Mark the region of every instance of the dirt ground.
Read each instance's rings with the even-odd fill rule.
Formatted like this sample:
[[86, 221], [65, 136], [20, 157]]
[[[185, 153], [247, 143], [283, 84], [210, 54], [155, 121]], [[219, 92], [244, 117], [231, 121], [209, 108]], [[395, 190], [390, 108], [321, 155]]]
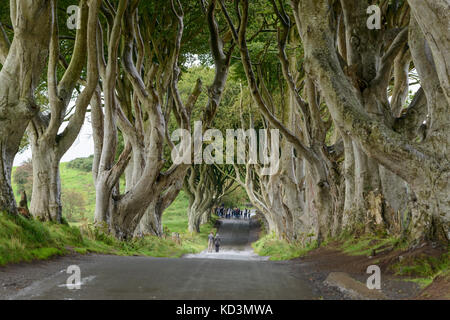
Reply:
[[338, 250], [336, 245], [332, 244], [326, 248], [323, 247], [309, 252], [307, 256], [293, 260], [294, 266], [297, 272], [306, 273], [310, 281], [314, 282], [314, 286], [319, 288], [324, 299], [341, 299], [341, 296], [322, 283], [330, 272], [344, 272], [360, 282], [365, 283], [370, 275], [366, 273], [367, 267], [371, 265], [379, 265], [381, 272], [381, 284], [383, 293], [390, 299], [398, 300], [407, 299], [441, 299], [450, 300], [450, 282], [448, 277], [437, 277], [433, 283], [424, 289], [414, 282], [406, 281], [407, 277], [397, 276], [390, 268], [391, 265], [399, 261], [399, 259], [404, 259], [424, 254], [435, 257], [439, 256], [445, 251], [427, 244], [413, 250], [401, 251], [387, 250], [372, 257], [362, 256], [353, 256], [345, 254]]
[[420, 292], [420, 294], [415, 297], [415, 299], [422, 300], [450, 300], [450, 278], [448, 277], [438, 276], [433, 282], [433, 283], [424, 290]]

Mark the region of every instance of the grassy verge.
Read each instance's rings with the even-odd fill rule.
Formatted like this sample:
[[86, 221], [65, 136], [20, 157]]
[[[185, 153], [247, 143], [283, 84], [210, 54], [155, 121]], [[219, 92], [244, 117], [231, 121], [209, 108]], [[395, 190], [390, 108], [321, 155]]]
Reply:
[[[60, 166], [61, 186], [63, 191], [68, 190], [81, 194], [85, 201], [85, 206], [83, 211], [84, 215], [89, 221], [93, 221], [93, 219], [95, 208], [95, 189], [91, 172], [74, 169], [68, 167], [68, 163], [61, 163]], [[16, 197], [16, 202], [20, 201], [19, 187], [13, 178], [12, 184], [13, 190]], [[74, 216], [74, 218], [79, 219], [81, 218], [78, 212]], [[18, 168], [14, 166], [12, 174], [14, 178], [14, 172]], [[28, 200], [31, 201], [31, 194], [28, 194]]]
[[187, 241], [190, 245], [191, 252], [197, 253], [207, 248], [208, 238], [209, 232], [215, 230], [214, 226], [217, 219], [216, 215], [212, 215], [210, 222], [200, 226], [200, 232], [195, 234], [189, 233], [187, 229], [188, 223], [187, 211], [188, 205], [188, 199], [182, 190], [174, 202], [164, 211], [162, 219], [165, 233], [169, 235], [173, 232], [179, 233], [183, 243]]
[[339, 249], [343, 252], [349, 255], [362, 255], [369, 256], [374, 255], [374, 253], [378, 254], [384, 251], [394, 249], [407, 249], [407, 243], [403, 242], [401, 239], [393, 237], [389, 237], [370, 235], [363, 235], [359, 237], [354, 237], [352, 236], [344, 238], [338, 239], [339, 245]]
[[[397, 262], [389, 263], [389, 270], [396, 275], [400, 276], [406, 281], [412, 281], [418, 283], [421, 287], [425, 287], [432, 283], [438, 276], [450, 277], [450, 250], [438, 256], [431, 256], [423, 254], [417, 254], [406, 256], [402, 259], [396, 259]], [[348, 255], [357, 256], [378, 256], [384, 252], [388, 253], [393, 252], [395, 256], [401, 256], [405, 252], [408, 247], [408, 243], [399, 238], [380, 235], [374, 235], [363, 234], [356, 236], [348, 235], [344, 235], [336, 239], [331, 239], [321, 246], [337, 249]], [[300, 244], [294, 243], [289, 243], [280, 239], [273, 234], [266, 234], [252, 245], [256, 253], [262, 256], [270, 256], [270, 260], [287, 260], [303, 256], [313, 249], [317, 247], [315, 241], [305, 247]], [[373, 262], [379, 263], [378, 259]]]
[[[61, 163], [60, 170], [63, 194], [64, 190], [81, 195], [85, 204], [74, 212], [68, 226], [23, 219], [22, 217], [13, 217], [0, 213], [0, 265], [38, 259], [46, 259], [53, 256], [66, 254], [74, 251], [82, 254], [91, 252], [98, 253], [122, 255], [142, 255], [158, 257], [179, 257], [187, 253], [197, 253], [207, 248], [207, 234], [214, 229], [215, 220], [201, 226], [200, 234], [192, 234], [187, 231], [188, 222], [187, 211], [189, 201], [187, 197], [182, 191], [168, 209], [164, 212], [162, 221], [166, 237], [161, 238], [149, 236], [143, 238], [125, 242], [118, 241], [106, 232], [95, 228], [92, 225], [95, 208], [95, 190], [90, 170], [82, 170], [77, 167], [72, 167], [67, 163]], [[181, 245], [172, 241], [170, 236], [172, 232], [180, 233]], [[14, 194], [18, 197], [20, 187], [13, 181]], [[63, 208], [68, 206], [63, 197]], [[84, 163], [87, 159], [79, 159]], [[14, 172], [18, 168], [12, 168]], [[67, 217], [63, 209], [63, 215]]]
[[316, 248], [315, 242], [303, 248], [299, 243], [288, 243], [287, 241], [279, 239], [275, 234], [267, 234], [262, 236], [259, 240], [253, 243], [252, 246], [257, 254], [261, 256], [270, 256], [269, 260], [273, 261], [284, 260], [288, 260], [300, 257], [308, 253], [312, 249]]
[[450, 279], [450, 251], [437, 257], [428, 256], [423, 254], [413, 257], [407, 257], [389, 267], [395, 274], [401, 276], [407, 276], [406, 281], [412, 281], [418, 283], [423, 288], [431, 284], [436, 277], [443, 276]]
[[0, 265], [11, 263], [44, 259], [59, 255], [64, 255], [74, 251], [83, 254], [91, 252], [96, 253], [123, 255], [137, 255], [160, 256], [176, 257], [188, 252], [195, 251], [196, 247], [189, 239], [180, 245], [168, 239], [160, 239], [156, 237], [148, 237], [127, 242], [121, 242], [97, 229], [89, 227], [80, 228], [32, 220], [27, 220], [19, 216], [15, 217], [1, 212], [0, 217]]
[[77, 247], [86, 246], [79, 230], [65, 225], [56, 225], [49, 223], [43, 223], [31, 220], [27, 220], [19, 216], [11, 216], [4, 213], [0, 213], [0, 266], [9, 263], [24, 261], [30, 261], [36, 259], [45, 259], [57, 255], [61, 255], [67, 253], [67, 246]]
[[[424, 288], [431, 284], [435, 278], [441, 275], [446, 277], [450, 277], [450, 251], [447, 251], [438, 256], [430, 256], [422, 253], [418, 254], [409, 255], [389, 265], [388, 269], [396, 275], [401, 276], [406, 281], [412, 281]], [[341, 251], [349, 255], [362, 255], [369, 256], [378, 255], [384, 252], [394, 251], [399, 256], [408, 249], [408, 243], [399, 238], [383, 236], [367, 235], [363, 235], [359, 237], [353, 237], [349, 236], [340, 239], [338, 247]]]
[[[73, 252], [84, 254], [89, 253], [96, 253], [120, 255], [140, 255], [158, 257], [179, 257], [187, 253], [197, 253], [207, 248], [207, 235], [214, 227], [214, 221], [201, 226], [201, 232], [197, 234], [191, 234], [187, 232], [186, 199], [182, 193], [180, 196], [164, 214], [163, 221], [164, 229], [169, 236], [162, 238], [149, 236], [124, 242], [119, 241], [109, 234], [87, 223], [81, 225], [71, 226], [33, 220], [28, 220], [20, 216], [13, 216], [0, 212], [0, 266], [5, 264], [44, 259]], [[177, 243], [170, 238], [170, 232], [179, 232], [182, 244]]]

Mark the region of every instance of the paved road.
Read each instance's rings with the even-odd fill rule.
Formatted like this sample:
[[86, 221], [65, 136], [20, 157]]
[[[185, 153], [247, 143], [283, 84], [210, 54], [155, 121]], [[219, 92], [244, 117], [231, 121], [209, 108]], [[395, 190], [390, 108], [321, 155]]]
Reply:
[[258, 235], [259, 227], [257, 222], [253, 220], [252, 221], [240, 219], [221, 219], [218, 233], [221, 239], [221, 244], [219, 253], [213, 252], [209, 254], [206, 250], [199, 254], [190, 254], [185, 256], [185, 258], [198, 258], [234, 260], [259, 261], [266, 261], [270, 257], [262, 257], [255, 254], [250, 244], [258, 239]]
[[[234, 300], [245, 299], [253, 300], [266, 299], [311, 299], [315, 298], [308, 281], [302, 278], [298, 273], [294, 274], [289, 262], [271, 262], [256, 258], [249, 248], [249, 242], [255, 240], [255, 230], [248, 221], [240, 220], [223, 221], [219, 231], [223, 239], [222, 253], [207, 253], [179, 258], [126, 257], [98, 255], [86, 256], [77, 262], [81, 270], [82, 284], [80, 290], [70, 290], [65, 286], [68, 276], [63, 258], [56, 262], [60, 270], [16, 292], [8, 294], [2, 298], [15, 299], [184, 299], [188, 300], [201, 299], [230, 299]], [[0, 287], [2, 279], [7, 279], [9, 270], [0, 273]], [[26, 272], [27, 266], [22, 266], [22, 272]]]

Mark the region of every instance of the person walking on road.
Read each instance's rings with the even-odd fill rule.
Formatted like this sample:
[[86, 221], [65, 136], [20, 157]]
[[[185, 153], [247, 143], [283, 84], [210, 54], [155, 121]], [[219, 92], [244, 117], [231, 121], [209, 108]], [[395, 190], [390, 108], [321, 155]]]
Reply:
[[208, 252], [213, 252], [214, 240], [214, 235], [212, 231], [211, 231], [209, 235], [208, 236]]
[[216, 253], [219, 252], [220, 245], [221, 241], [219, 234], [217, 234], [214, 240], [215, 248]]

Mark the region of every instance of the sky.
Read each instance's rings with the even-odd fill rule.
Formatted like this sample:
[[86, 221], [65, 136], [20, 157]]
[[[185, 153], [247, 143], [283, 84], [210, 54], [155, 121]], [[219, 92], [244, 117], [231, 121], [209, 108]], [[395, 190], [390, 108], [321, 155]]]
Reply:
[[[90, 121], [89, 114], [86, 116], [86, 120], [81, 130], [79, 135], [71, 147], [62, 158], [60, 162], [67, 162], [72, 160], [76, 158], [84, 157], [88, 157], [94, 153], [94, 144], [92, 136], [92, 130]], [[14, 161], [14, 166], [19, 166], [25, 161], [31, 158], [31, 148], [29, 148], [20, 154], [17, 154]], [[65, 122], [60, 131], [60, 133], [67, 124]]]

